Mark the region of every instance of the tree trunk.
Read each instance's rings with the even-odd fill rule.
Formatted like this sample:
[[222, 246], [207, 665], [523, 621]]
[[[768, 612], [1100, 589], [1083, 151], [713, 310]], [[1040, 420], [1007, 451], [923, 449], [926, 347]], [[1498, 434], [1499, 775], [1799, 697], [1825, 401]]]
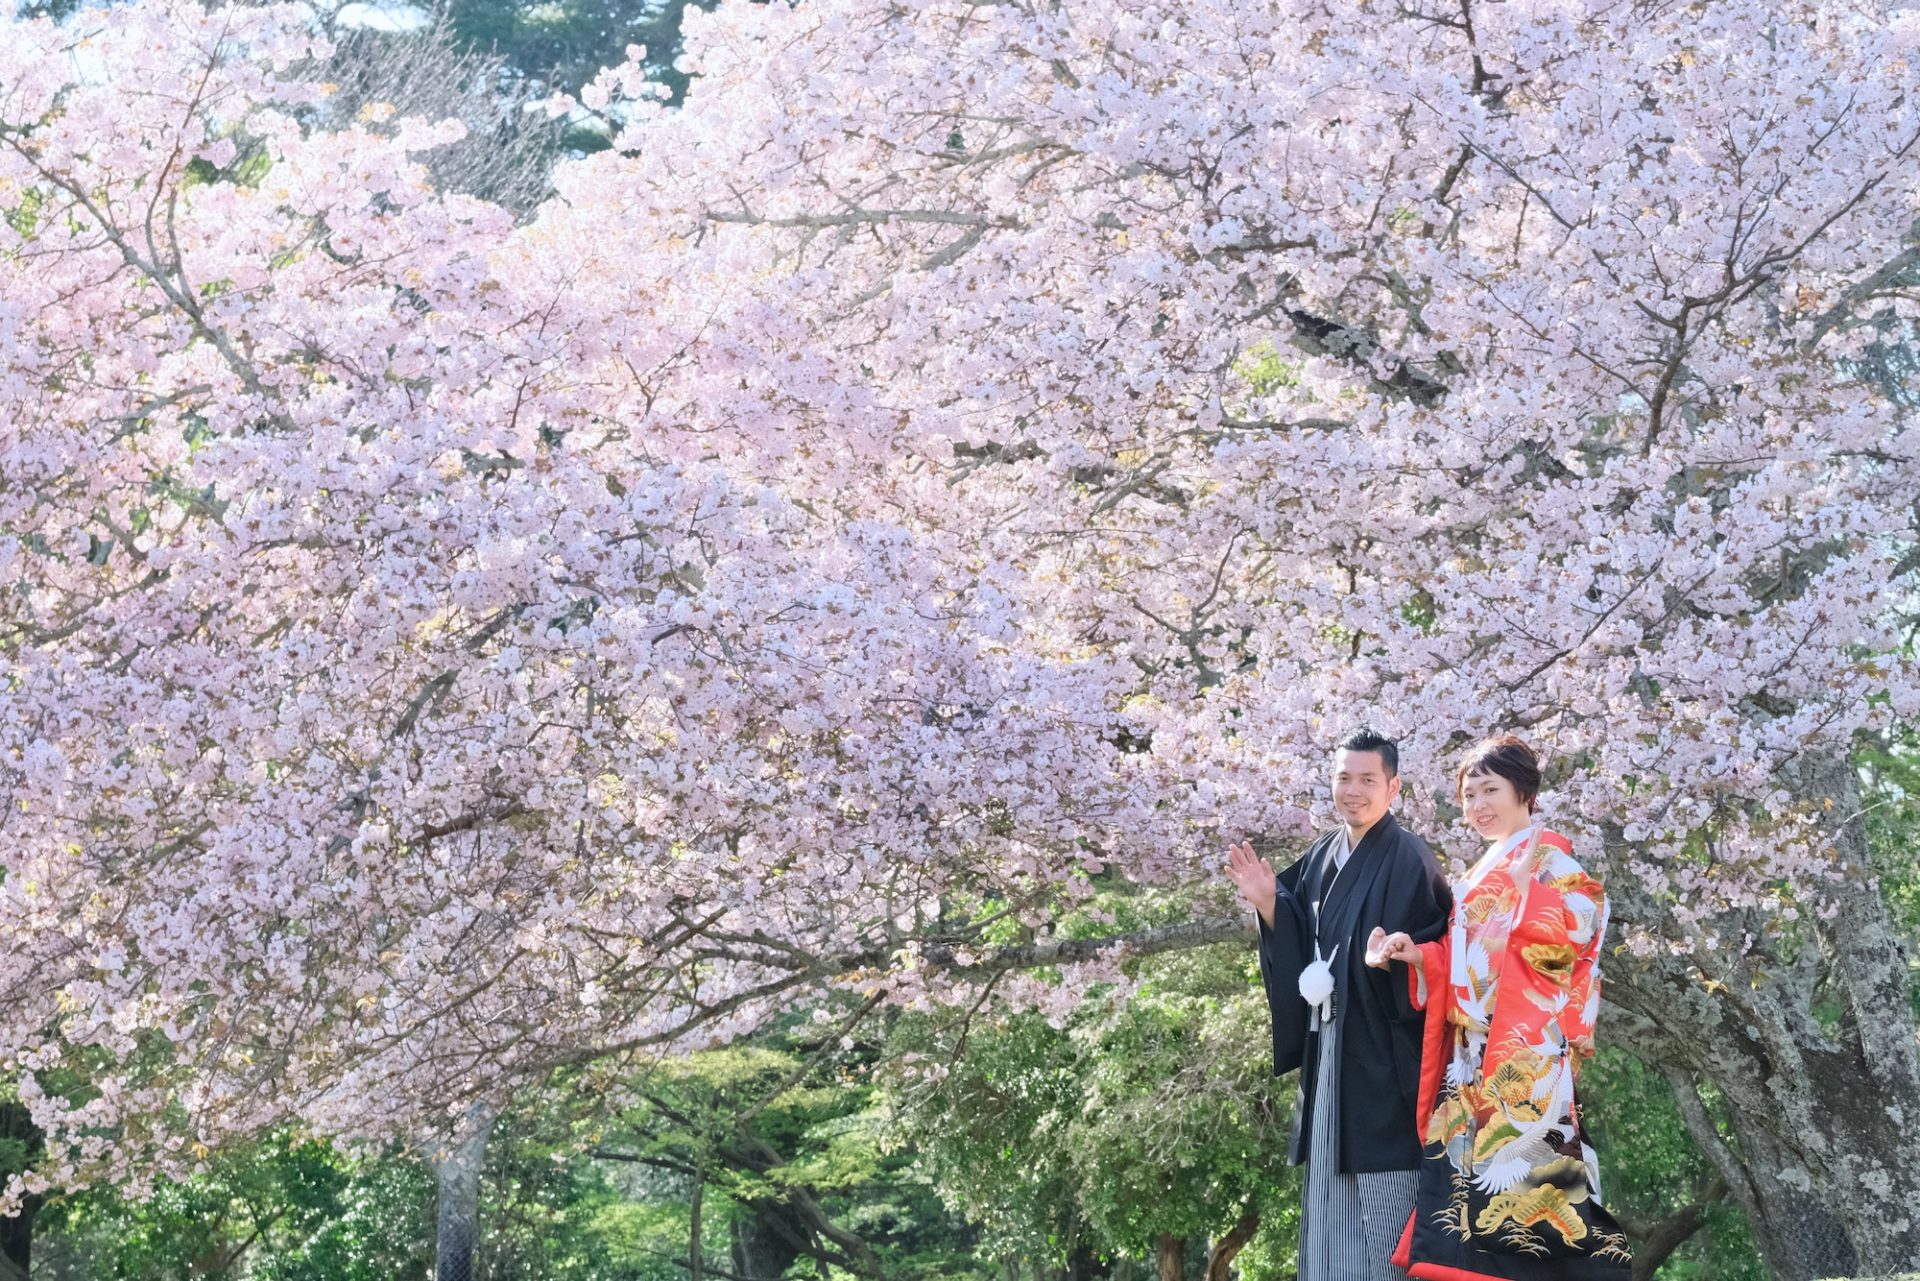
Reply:
[[758, 1281], [778, 1281], [801, 1253], [793, 1241], [804, 1232], [799, 1225], [774, 1223], [773, 1218], [784, 1213], [776, 1202], [752, 1202], [739, 1207], [730, 1223], [730, 1248], [733, 1271], [739, 1276]]
[[1085, 1240], [1086, 1232], [1084, 1228], [1075, 1233], [1078, 1238], [1069, 1253], [1063, 1271], [1064, 1281], [1099, 1281], [1102, 1271], [1099, 1258], [1092, 1245]]
[[1671, 1216], [1652, 1223], [1630, 1221], [1624, 1214], [1618, 1215], [1621, 1225], [1633, 1240], [1632, 1281], [1652, 1281], [1659, 1267], [1703, 1226], [1708, 1208], [1728, 1195], [1727, 1183], [1716, 1174], [1707, 1181], [1690, 1203]]
[[484, 1104], [475, 1104], [461, 1121], [454, 1134], [442, 1142], [430, 1161], [436, 1180], [436, 1244], [435, 1281], [474, 1281], [478, 1229], [478, 1194], [486, 1144], [498, 1110]]
[[38, 1211], [45, 1200], [39, 1193], [25, 1197], [22, 1209], [17, 1215], [0, 1220], [0, 1281], [25, 1281], [30, 1276], [34, 1227]]
[[[1863, 829], [1857, 817], [1842, 824], [1833, 843], [1844, 872], [1825, 894], [1833, 914], [1824, 922], [1811, 912], [1785, 927], [1758, 908], [1712, 921], [1733, 947], [1643, 958], [1609, 954], [1600, 1036], [1619, 1041], [1667, 1073], [1691, 1133], [1748, 1212], [1756, 1238], [1774, 1281], [1895, 1274], [1920, 1265], [1920, 1216], [1912, 1211], [1912, 1189], [1920, 1186], [1920, 1148], [1907, 1127], [1920, 1119], [1920, 1052], [1908, 997], [1907, 949], [1870, 873]], [[1807, 761], [1785, 780], [1796, 795], [1837, 816], [1861, 814], [1857, 775], [1845, 761]], [[1608, 888], [1618, 918], [1660, 929], [1671, 922], [1671, 906], [1643, 893], [1631, 878], [1615, 875]], [[1840, 1015], [1823, 1023], [1816, 1011], [1823, 1004]], [[1602, 1152], [1602, 1160], [1631, 1160], [1629, 1152]], [[1619, 851], [1611, 866], [1630, 867], [1631, 856]]]
[[1184, 1259], [1187, 1243], [1186, 1238], [1162, 1233], [1156, 1241], [1157, 1251], [1158, 1281], [1184, 1281], [1185, 1265]]
[[[44, 1194], [34, 1193], [25, 1197], [20, 1212], [14, 1216], [0, 1219], [0, 1281], [23, 1281], [30, 1275], [33, 1235], [38, 1212], [45, 1200]], [[28, 1161], [36, 1160], [44, 1151], [43, 1136], [25, 1105], [16, 1101], [0, 1103], [0, 1138], [21, 1145], [21, 1150]]]
[[702, 1224], [702, 1205], [704, 1194], [704, 1178], [696, 1173], [690, 1198], [688, 1260], [688, 1281], [703, 1281]]
[[1257, 1232], [1260, 1221], [1256, 1211], [1248, 1208], [1228, 1233], [1213, 1243], [1206, 1258], [1205, 1281], [1227, 1281], [1233, 1260]]

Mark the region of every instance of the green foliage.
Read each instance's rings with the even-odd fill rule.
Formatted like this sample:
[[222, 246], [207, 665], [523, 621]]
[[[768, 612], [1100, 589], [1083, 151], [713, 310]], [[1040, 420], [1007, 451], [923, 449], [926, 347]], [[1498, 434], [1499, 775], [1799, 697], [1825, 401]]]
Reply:
[[19, 5], [17, 11], [20, 18], [48, 17], [57, 21], [64, 19], [82, 7], [81, 0], [30, 0]]
[[[497, 1125], [482, 1183], [482, 1276], [530, 1281], [676, 1281], [685, 1276], [695, 1179], [702, 1185], [701, 1248], [710, 1265], [729, 1271], [736, 1223], [803, 1197], [870, 1248], [873, 1274], [910, 1281], [1045, 1273], [1080, 1260], [1150, 1257], [1162, 1233], [1186, 1239], [1196, 1250], [1252, 1208], [1262, 1227], [1235, 1262], [1245, 1281], [1291, 1278], [1297, 1241], [1299, 1181], [1284, 1152], [1294, 1087], [1269, 1079], [1265, 1010], [1242, 948], [1215, 948], [1143, 961], [1128, 992], [1097, 994], [1059, 1027], [1032, 1013], [900, 1017], [885, 1043], [837, 1047], [837, 1030], [798, 1021], [753, 1043], [658, 1064], [636, 1074], [578, 1073], [523, 1101]], [[52, 1202], [41, 1216], [43, 1246], [75, 1281], [173, 1281], [202, 1276], [297, 1281], [425, 1278], [431, 1266], [432, 1180], [405, 1154], [351, 1159], [312, 1141], [279, 1140], [219, 1161], [207, 1175], [160, 1189], [145, 1203], [98, 1191]], [[1663, 1077], [1611, 1047], [1589, 1065], [1582, 1086], [1613, 1206], [1640, 1223], [1668, 1217], [1699, 1193], [1711, 1171], [1688, 1137]], [[1660, 1275], [1677, 1281], [1762, 1281], [1763, 1272], [1740, 1210], [1724, 1199]], [[788, 1275], [856, 1275], [802, 1256]]]
[[1106, 1241], [1122, 1252], [1143, 1256], [1160, 1233], [1192, 1238], [1224, 1234], [1246, 1207], [1255, 1208], [1270, 1228], [1290, 1219], [1297, 1206], [1296, 1183], [1285, 1157], [1287, 1107], [1293, 1088], [1272, 1083], [1264, 998], [1245, 981], [1243, 948], [1172, 956], [1154, 964], [1139, 988], [1094, 1043], [1086, 1068], [1086, 1095], [1068, 1145], [1086, 1172], [1081, 1201], [1092, 1223]]
[[[1862, 744], [1856, 759], [1862, 771], [1869, 860], [1883, 897], [1905, 937], [1920, 945], [1920, 836], [1920, 730], [1905, 725], [1882, 740]], [[1916, 1018], [1920, 1020], [1920, 946], [1910, 948], [1909, 1002]]]
[[30, 239], [35, 235], [39, 225], [40, 213], [45, 201], [45, 191], [36, 187], [27, 189], [22, 195], [19, 203], [5, 212], [5, 219], [14, 232], [23, 238]]
[[[479, 1270], [482, 1276], [524, 1278], [528, 1281], [638, 1281], [671, 1276], [674, 1270], [651, 1255], [629, 1251], [616, 1254], [608, 1249], [613, 1240], [631, 1244], [607, 1215], [626, 1201], [599, 1163], [576, 1158], [575, 1126], [568, 1123], [565, 1112], [543, 1097], [515, 1109], [499, 1122], [489, 1147], [481, 1185]], [[670, 1203], [653, 1207], [683, 1248], [688, 1234], [684, 1208]]]
[[1091, 1000], [1061, 1028], [1034, 1014], [980, 1014], [964, 1023], [922, 1017], [900, 1023], [893, 1043], [902, 1060], [888, 1082], [898, 1141], [917, 1146], [935, 1187], [980, 1227], [982, 1255], [1063, 1265], [1080, 1249], [1104, 1256], [1146, 1257], [1161, 1234], [1196, 1240], [1223, 1235], [1248, 1208], [1261, 1214], [1261, 1232], [1242, 1261], [1266, 1260], [1272, 1274], [1290, 1266], [1297, 1236], [1297, 1179], [1284, 1154], [1292, 1089], [1270, 1081], [1265, 1005], [1248, 981], [1244, 950], [1217, 948], [1145, 962], [1135, 989], [1122, 1001]]
[[[1629, 1224], [1658, 1222], [1675, 1214], [1706, 1191], [1714, 1171], [1687, 1132], [1666, 1077], [1622, 1050], [1603, 1046], [1583, 1070], [1580, 1085], [1586, 1123], [1598, 1152], [1607, 1203]], [[1723, 1196], [1709, 1207], [1701, 1231], [1681, 1246], [1658, 1271], [1662, 1281], [1765, 1281], [1766, 1274], [1743, 1209], [1729, 1196]]]
[[37, 1225], [50, 1250], [70, 1260], [70, 1273], [96, 1281], [185, 1281], [189, 1278], [246, 1278], [250, 1281], [404, 1281], [429, 1275], [431, 1183], [419, 1164], [402, 1158], [354, 1160], [312, 1140], [269, 1141], [217, 1163], [208, 1173], [182, 1183], [163, 1183], [147, 1201], [132, 1200], [106, 1189], [50, 1202]]
[[[1012, 1015], [971, 1028], [954, 1029], [930, 1020], [909, 1020], [897, 1030], [895, 1042], [903, 1071], [889, 1080], [889, 1093], [896, 1108], [894, 1136], [899, 1146], [916, 1146], [942, 1195], [981, 1229], [983, 1252], [990, 1257], [1043, 1258], [1062, 1263], [1081, 1231], [1076, 1173], [1065, 1149], [1065, 1132], [1078, 1105], [1077, 1051], [1070, 1038], [1037, 1015]], [[942, 1074], [939, 1065], [951, 1059], [953, 1066]]]
[[1857, 754], [1866, 778], [1865, 790], [1870, 799], [1866, 814], [1869, 848], [1884, 897], [1908, 936], [1920, 939], [1920, 859], [1915, 858], [1916, 839], [1920, 837], [1920, 733], [1906, 727], [1885, 742], [1867, 745]]
[[203, 157], [195, 157], [188, 162], [180, 185], [183, 190], [196, 186], [224, 182], [244, 187], [257, 186], [272, 168], [272, 160], [266, 149], [253, 140], [237, 137], [242, 149], [225, 167], [217, 166]]
[[1234, 371], [1247, 385], [1252, 394], [1257, 397], [1266, 396], [1283, 387], [1296, 386], [1299, 380], [1298, 364], [1286, 361], [1271, 341], [1259, 343], [1247, 349], [1234, 364]]
[[[867, 1069], [877, 1047], [856, 1040], [842, 1050], [837, 1025], [850, 1011], [840, 1008], [827, 1025], [798, 1019], [747, 1044], [657, 1063], [618, 1078], [591, 1073], [558, 1083], [546, 1096], [515, 1111], [516, 1153], [490, 1161], [486, 1185], [507, 1216], [526, 1226], [511, 1269], [495, 1268], [488, 1275], [537, 1278], [681, 1276], [689, 1252], [694, 1188], [701, 1188], [702, 1253], [714, 1265], [728, 1269], [735, 1233], [765, 1219], [811, 1242], [817, 1256], [794, 1263], [801, 1270], [869, 1271], [896, 1278], [964, 1276], [970, 1268], [964, 1230], [916, 1168], [914, 1152], [889, 1148]], [[809, 1209], [858, 1240], [854, 1245], [824, 1239], [808, 1224]], [[562, 1266], [576, 1241], [590, 1271], [575, 1273]]]

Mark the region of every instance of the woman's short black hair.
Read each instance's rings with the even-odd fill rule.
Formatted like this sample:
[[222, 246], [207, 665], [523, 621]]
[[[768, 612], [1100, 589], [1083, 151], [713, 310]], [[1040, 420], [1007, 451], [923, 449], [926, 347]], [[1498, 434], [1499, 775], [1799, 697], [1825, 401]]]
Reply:
[[1492, 775], [1507, 779], [1513, 786], [1517, 797], [1531, 813], [1535, 810], [1542, 779], [1539, 756], [1526, 742], [1514, 735], [1508, 734], [1486, 739], [1470, 751], [1460, 766], [1456, 778], [1456, 798], [1462, 793], [1467, 777]]
[[1379, 755], [1389, 778], [1397, 777], [1399, 762], [1397, 743], [1369, 727], [1363, 727], [1348, 734], [1337, 746], [1336, 751], [1373, 752]]

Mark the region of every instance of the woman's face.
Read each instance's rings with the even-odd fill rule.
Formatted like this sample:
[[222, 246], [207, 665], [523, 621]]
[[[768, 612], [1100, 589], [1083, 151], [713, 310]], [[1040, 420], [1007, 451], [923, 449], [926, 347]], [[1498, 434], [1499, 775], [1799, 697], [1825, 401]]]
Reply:
[[1467, 822], [1486, 840], [1499, 841], [1528, 826], [1532, 819], [1526, 805], [1520, 801], [1511, 781], [1498, 775], [1489, 774], [1469, 774], [1461, 782], [1461, 804]]

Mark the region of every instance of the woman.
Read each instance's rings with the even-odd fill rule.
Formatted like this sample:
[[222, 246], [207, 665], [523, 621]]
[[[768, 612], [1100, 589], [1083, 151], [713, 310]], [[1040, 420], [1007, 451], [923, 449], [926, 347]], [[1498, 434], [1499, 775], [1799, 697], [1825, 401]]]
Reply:
[[1456, 786], [1466, 820], [1490, 845], [1455, 889], [1448, 935], [1418, 946], [1405, 933], [1372, 932], [1367, 963], [1380, 968], [1402, 962], [1413, 1002], [1427, 1011], [1417, 1115], [1425, 1144], [1415, 1208], [1395, 1261], [1417, 1279], [1453, 1281], [1487, 1277], [1518, 1281], [1625, 1281], [1631, 1275], [1627, 1238], [1601, 1204], [1597, 1161], [1580, 1128], [1576, 1090], [1580, 1064], [1591, 1055], [1607, 909], [1601, 886], [1573, 859], [1571, 842], [1533, 818], [1542, 775], [1537, 754], [1516, 736], [1482, 742], [1459, 767]]

